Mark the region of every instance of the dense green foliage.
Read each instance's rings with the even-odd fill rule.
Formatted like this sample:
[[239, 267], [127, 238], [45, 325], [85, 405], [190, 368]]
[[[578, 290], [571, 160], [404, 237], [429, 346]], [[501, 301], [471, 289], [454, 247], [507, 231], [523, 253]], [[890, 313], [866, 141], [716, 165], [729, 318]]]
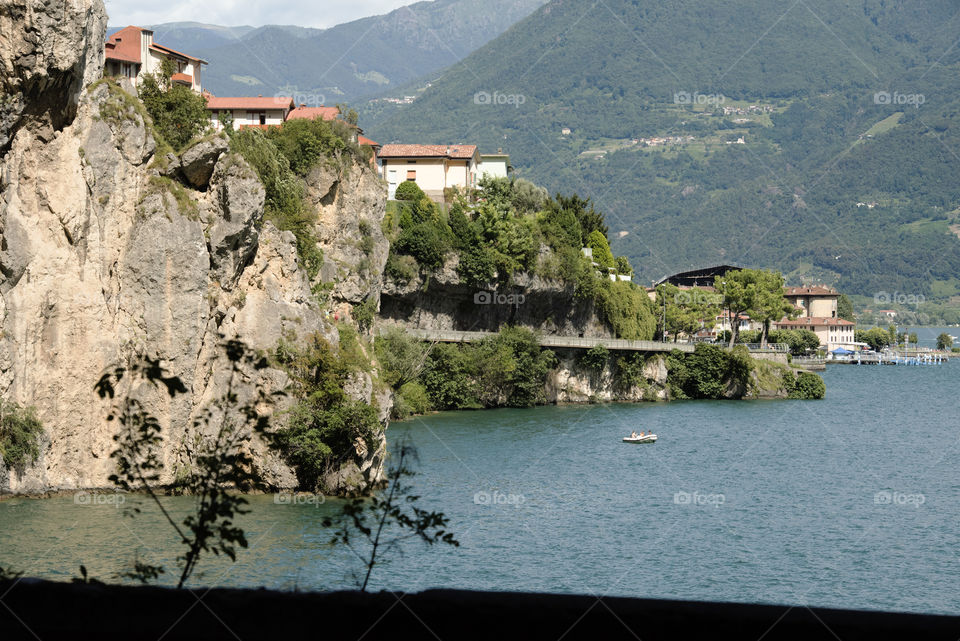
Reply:
[[362, 160], [358, 146], [352, 143], [350, 128], [341, 120], [327, 121], [321, 118], [310, 119], [295, 119], [287, 121], [282, 127], [272, 127], [267, 130], [267, 136], [275, 145], [281, 154], [288, 160], [291, 171], [300, 176], [305, 176], [314, 167], [322, 163], [340, 163], [343, 157], [352, 154], [356, 159]]
[[[403, 200], [392, 203], [383, 229], [393, 245], [385, 268], [386, 276], [402, 281], [413, 279], [419, 269], [437, 269], [453, 251], [459, 253], [458, 274], [468, 286], [480, 288], [509, 283], [520, 272], [534, 272], [546, 278], [565, 281], [574, 285], [577, 300], [594, 300], [598, 310], [619, 337], [631, 339], [651, 339], [656, 326], [651, 303], [645, 291], [628, 281], [610, 281], [607, 268], [629, 276], [633, 269], [625, 257], [614, 257], [610, 251], [602, 214], [595, 209], [591, 201], [577, 196], [549, 198], [544, 190], [522, 179], [484, 178], [477, 193], [457, 196], [446, 213], [424, 195], [414, 183], [401, 183]], [[583, 246], [593, 246], [598, 269], [580, 252]]]
[[416, 202], [425, 197], [425, 194], [416, 182], [407, 180], [399, 184], [395, 191], [395, 199], [401, 201], [412, 201]]
[[317, 214], [305, 199], [305, 185], [291, 168], [289, 159], [284, 155], [273, 141], [259, 129], [247, 128], [231, 134], [231, 149], [240, 155], [253, 167], [265, 188], [266, 196], [264, 219], [273, 222], [281, 231], [292, 231], [296, 238], [298, 255], [312, 280], [322, 266], [322, 254], [318, 246], [314, 230]]
[[310, 491], [325, 490], [322, 479], [325, 473], [337, 468], [351, 456], [353, 445], [358, 439], [364, 441], [368, 448], [373, 448], [380, 428], [376, 411], [371, 405], [349, 398], [343, 388], [354, 368], [346, 354], [335, 352], [321, 335], [313, 335], [304, 347], [296, 347], [284, 341], [280, 342], [275, 354], [276, 361], [291, 377], [291, 391], [297, 402], [290, 410], [286, 426], [275, 434], [275, 438], [280, 450], [295, 469], [301, 487]]
[[874, 351], [879, 351], [888, 346], [895, 344], [895, 340], [892, 339], [888, 331], [881, 328], [874, 328], [867, 330], [855, 330], [855, 336], [854, 340], [857, 342], [867, 343]]
[[710, 344], [697, 344], [694, 353], [686, 353], [675, 350], [668, 356], [668, 384], [674, 398], [707, 399], [719, 399], [726, 398], [727, 390], [732, 387], [748, 388], [751, 368], [751, 360], [745, 347], [738, 347], [731, 351]]
[[841, 294], [838, 299], [837, 308], [837, 316], [841, 319], [856, 322], [856, 317], [852, 302], [846, 294]]
[[156, 131], [176, 150], [180, 150], [207, 128], [209, 123], [209, 114], [206, 108], [206, 97], [183, 85], [170, 81], [174, 70], [170, 61], [166, 60], [160, 73], [145, 75], [138, 88], [139, 96], [151, 117]]
[[937, 338], [937, 350], [950, 350], [953, 346], [953, 340], [950, 334], [944, 333], [940, 333]]
[[0, 399], [0, 456], [5, 467], [18, 473], [22, 474], [28, 466], [33, 464], [37, 459], [40, 453], [40, 444], [44, 431], [42, 425], [37, 417], [33, 408], [24, 408], [15, 403], [9, 403]]
[[378, 338], [375, 349], [382, 372], [382, 380], [395, 388], [401, 407], [395, 411], [400, 416], [432, 410], [467, 409], [490, 407], [527, 407], [545, 403], [544, 384], [547, 372], [556, 362], [553, 352], [541, 348], [534, 333], [527, 329], [506, 327], [495, 336], [473, 344], [439, 344], [429, 347], [400, 332], [390, 332]]
[[597, 373], [601, 372], [608, 363], [610, 356], [609, 350], [604, 345], [598, 345], [585, 351], [579, 360], [579, 364], [587, 369]]
[[801, 371], [797, 373], [796, 379], [791, 384], [789, 388], [789, 399], [811, 400], [822, 399], [826, 393], [826, 389], [825, 384], [822, 378], [814, 373]]
[[[960, 106], [960, 50], [954, 47], [956, 3], [945, 0], [922, 4], [867, 0], [839, 3], [817, 0], [789, 6], [755, 0], [717, 4], [680, 0], [661, 2], [610, 0], [601, 11], [583, 12], [576, 3], [554, 3], [452, 68], [417, 100], [371, 128], [376, 135], [434, 142], [467, 139], [488, 150], [505, 144], [519, 173], [553, 190], [573, 188], [592, 197], [614, 223], [614, 251], [628, 255], [643, 282], [694, 266], [725, 263], [780, 269], [790, 282], [822, 280], [854, 294], [905, 292], [943, 301], [960, 293], [960, 243], [955, 234], [960, 204], [960, 166], [953, 151], [960, 147], [960, 129], [954, 125]], [[497, 110], [462, 98], [490, 88], [526, 97], [522, 105]], [[684, 143], [649, 147], [631, 141], [658, 136], [684, 137]], [[754, 104], [760, 111], [724, 115], [722, 107], [748, 108]], [[923, 104], [901, 102], [923, 95]], [[725, 144], [743, 136], [745, 145]]]

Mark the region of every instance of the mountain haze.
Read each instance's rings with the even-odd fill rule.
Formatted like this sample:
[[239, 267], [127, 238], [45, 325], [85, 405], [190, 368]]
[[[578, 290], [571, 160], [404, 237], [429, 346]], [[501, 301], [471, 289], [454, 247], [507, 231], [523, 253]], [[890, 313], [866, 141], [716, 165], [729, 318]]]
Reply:
[[205, 69], [204, 86], [216, 95], [299, 94], [307, 101], [332, 104], [354, 100], [381, 92], [452, 64], [498, 35], [542, 4], [546, 0], [437, 0], [417, 3], [380, 16], [373, 16], [324, 29], [271, 25], [257, 28], [175, 23], [152, 26], [157, 41], [209, 61], [210, 65]]
[[[952, 121], [960, 109], [956, 38], [960, 1], [940, 0], [919, 4], [884, 0], [800, 1], [795, 3], [616, 0], [588, 4], [554, 0], [448, 70], [414, 103], [364, 121], [368, 132], [378, 140], [432, 143], [468, 141], [509, 152], [519, 173], [553, 190], [592, 196], [608, 217], [617, 249], [631, 257], [643, 281], [710, 262], [781, 268], [794, 279], [823, 280], [866, 295], [899, 289], [944, 299], [960, 294], [960, 219], [960, 134]], [[681, 144], [647, 147], [640, 141], [657, 137], [682, 138]], [[722, 114], [721, 107], [740, 107], [744, 114]]]

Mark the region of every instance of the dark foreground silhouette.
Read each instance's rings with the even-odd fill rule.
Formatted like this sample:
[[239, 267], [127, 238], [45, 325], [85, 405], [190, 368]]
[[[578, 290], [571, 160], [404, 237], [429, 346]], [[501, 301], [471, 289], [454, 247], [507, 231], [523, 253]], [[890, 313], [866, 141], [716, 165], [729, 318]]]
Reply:
[[81, 639], [144, 641], [192, 639], [242, 641], [301, 639], [379, 640], [436, 639], [447, 641], [463, 639], [543, 639], [551, 641], [581, 639], [640, 639], [647, 641], [666, 639], [745, 639], [749, 641], [791, 639], [845, 641], [887, 639], [960, 639], [960, 617], [842, 610], [784, 606], [711, 603], [586, 596], [430, 590], [418, 594], [341, 592], [329, 593], [288, 593], [264, 590], [209, 589], [177, 590], [163, 588], [70, 584], [24, 579], [0, 583], [0, 637], [3, 641]]

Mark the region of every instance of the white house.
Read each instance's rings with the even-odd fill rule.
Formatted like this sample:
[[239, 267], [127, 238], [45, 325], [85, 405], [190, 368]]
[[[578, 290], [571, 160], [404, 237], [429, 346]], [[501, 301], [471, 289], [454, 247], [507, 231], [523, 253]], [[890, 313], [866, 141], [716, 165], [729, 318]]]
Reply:
[[413, 181], [432, 199], [438, 202], [444, 202], [444, 190], [449, 187], [476, 188], [480, 161], [480, 155], [475, 145], [442, 145], [386, 144], [379, 150], [378, 159], [382, 175], [388, 184], [388, 199], [394, 199], [397, 186], [404, 181]]
[[480, 162], [478, 166], [478, 175], [482, 178], [486, 176], [506, 178], [510, 169], [509, 154], [503, 154], [499, 148], [497, 154], [480, 154]]
[[812, 331], [818, 336], [821, 345], [829, 351], [842, 346], [848, 346], [854, 342], [855, 323], [838, 318], [830, 317], [816, 317], [804, 316], [794, 320], [784, 319], [775, 324], [777, 329], [788, 329], [792, 330], [805, 329]]
[[203, 60], [158, 44], [153, 41], [153, 31], [134, 26], [129, 26], [109, 36], [105, 46], [105, 60], [104, 75], [123, 77], [128, 79], [136, 86], [145, 74], [159, 74], [164, 60], [171, 60], [174, 64], [174, 74], [171, 79], [173, 82], [187, 86], [198, 93], [202, 91], [202, 66], [209, 63]]
[[222, 129], [220, 117], [225, 114], [232, 116], [234, 130], [252, 126], [259, 127], [279, 126], [283, 124], [294, 107], [293, 97], [217, 97], [207, 93], [207, 108], [210, 113], [211, 125], [218, 131]]

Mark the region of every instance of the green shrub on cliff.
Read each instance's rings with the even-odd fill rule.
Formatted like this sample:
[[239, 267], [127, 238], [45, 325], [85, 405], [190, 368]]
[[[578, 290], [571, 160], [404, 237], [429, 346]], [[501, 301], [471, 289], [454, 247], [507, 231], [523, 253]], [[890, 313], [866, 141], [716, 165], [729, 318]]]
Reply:
[[749, 387], [751, 367], [749, 353], [743, 347], [728, 351], [715, 345], [697, 344], [694, 353], [684, 353], [677, 350], [672, 351], [668, 358], [668, 384], [674, 398], [707, 399], [725, 399], [728, 386], [734, 386], [745, 390]]
[[353, 368], [319, 334], [308, 338], [306, 345], [298, 347], [282, 340], [275, 351], [275, 360], [289, 374], [291, 381], [290, 389], [297, 401], [289, 411], [286, 426], [275, 434], [275, 441], [280, 450], [296, 471], [299, 484], [304, 490], [323, 490], [323, 476], [350, 459], [357, 439], [364, 441], [368, 448], [374, 448], [380, 428], [376, 410], [369, 404], [351, 399], [344, 390]]
[[141, 100], [151, 117], [154, 126], [164, 139], [176, 150], [182, 149], [209, 126], [209, 114], [206, 108], [207, 100], [204, 95], [196, 93], [190, 88], [171, 81], [171, 77], [175, 71], [170, 60], [165, 60], [159, 73], [145, 75], [139, 85], [138, 92]]
[[579, 360], [581, 366], [598, 373], [602, 371], [609, 361], [610, 353], [608, 349], [602, 345], [596, 345], [583, 353]]
[[823, 379], [819, 376], [810, 372], [799, 372], [789, 391], [789, 398], [793, 399], [808, 400], [813, 400], [825, 398], [826, 388]]
[[289, 120], [280, 127], [270, 128], [267, 132], [268, 137], [288, 160], [292, 171], [299, 176], [306, 176], [311, 169], [325, 161], [341, 165], [344, 155], [351, 154], [360, 159], [360, 149], [353, 144], [346, 124], [339, 120], [329, 121], [318, 118], [313, 120], [305, 119], [297, 119]]
[[44, 430], [33, 408], [24, 408], [15, 403], [8, 403], [0, 399], [0, 455], [5, 466], [9, 469], [14, 470], [19, 474], [23, 474], [26, 468], [38, 459], [40, 452], [40, 443]]
[[529, 407], [545, 403], [544, 385], [547, 373], [555, 364], [556, 359], [552, 351], [542, 349], [534, 333], [527, 329], [506, 327], [497, 335], [475, 344], [440, 344], [433, 347], [418, 380], [425, 388], [433, 409], [462, 409], [486, 407]]
[[318, 273], [323, 261], [323, 255], [318, 246], [314, 229], [318, 214], [305, 200], [305, 185], [291, 168], [290, 162], [277, 146], [261, 130], [248, 128], [231, 134], [231, 150], [241, 155], [251, 166], [257, 174], [266, 192], [264, 219], [271, 221], [280, 231], [291, 231], [296, 238], [298, 255], [311, 281]]

